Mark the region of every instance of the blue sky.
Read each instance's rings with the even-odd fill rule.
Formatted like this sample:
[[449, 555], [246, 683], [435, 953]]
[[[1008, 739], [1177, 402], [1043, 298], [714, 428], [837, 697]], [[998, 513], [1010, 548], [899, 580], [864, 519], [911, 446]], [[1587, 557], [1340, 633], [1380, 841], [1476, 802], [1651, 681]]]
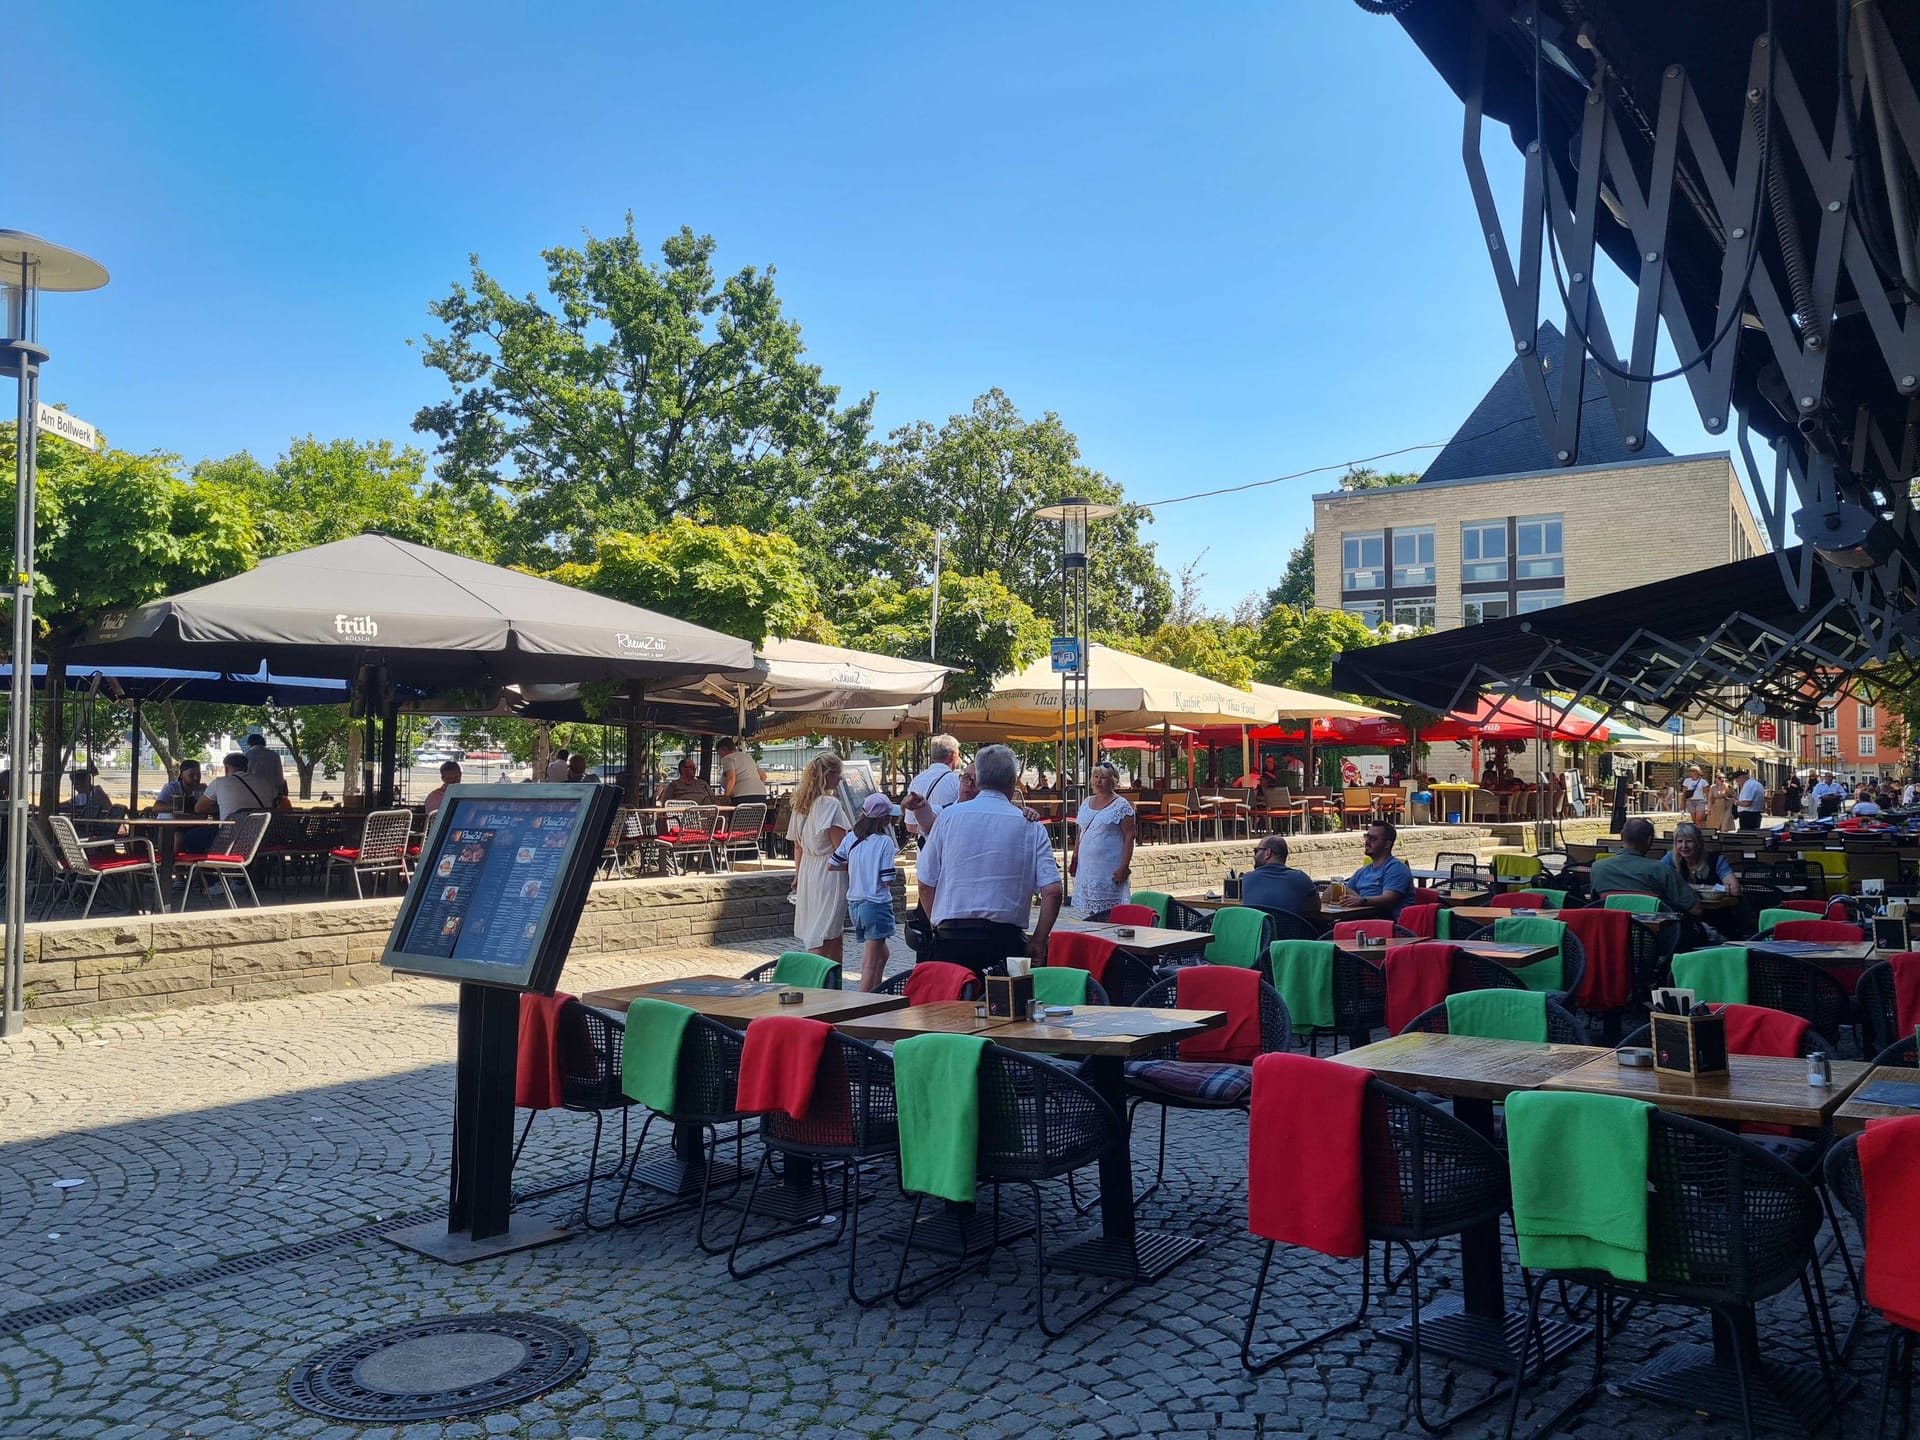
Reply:
[[[296, 434], [409, 440], [413, 413], [445, 388], [405, 343], [430, 328], [425, 306], [465, 274], [469, 251], [515, 290], [539, 285], [539, 249], [617, 227], [627, 209], [650, 242], [685, 224], [717, 237], [722, 267], [769, 263], [812, 356], [847, 395], [876, 391], [881, 428], [953, 413], [996, 384], [1028, 412], [1058, 411], [1093, 463], [1147, 502], [1448, 438], [1511, 353], [1458, 156], [1460, 107], [1396, 25], [1332, 0], [1204, 5], [913, 6], [354, 3], [169, 7], [72, 0], [16, 12], [0, 68], [16, 124], [4, 223], [91, 253], [114, 273], [108, 291], [46, 302], [44, 396], [102, 427], [117, 444], [198, 458], [246, 448], [269, 460]], [[1222, 608], [1273, 582], [1332, 474], [1162, 510], [1149, 533], [1171, 571], [1203, 552], [1207, 599]], [[1675, 452], [1716, 449], [1676, 381], [1656, 394], [1653, 430]], [[1511, 197], [1518, 169], [1502, 133], [1492, 152]]]

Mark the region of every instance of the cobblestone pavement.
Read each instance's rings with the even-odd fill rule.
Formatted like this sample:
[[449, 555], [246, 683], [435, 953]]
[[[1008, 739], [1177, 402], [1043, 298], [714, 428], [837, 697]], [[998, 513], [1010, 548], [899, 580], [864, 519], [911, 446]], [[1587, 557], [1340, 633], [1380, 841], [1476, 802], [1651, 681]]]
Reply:
[[[1238, 1365], [1241, 1324], [1261, 1249], [1244, 1231], [1244, 1116], [1180, 1113], [1173, 1116], [1169, 1184], [1145, 1204], [1143, 1223], [1204, 1236], [1209, 1247], [1161, 1281], [1126, 1295], [1061, 1341], [1047, 1343], [1033, 1324], [1031, 1250], [1023, 1249], [912, 1309], [858, 1309], [842, 1296], [844, 1252], [829, 1250], [740, 1283], [695, 1249], [687, 1216], [457, 1268], [409, 1254], [354, 1228], [443, 1205], [450, 1135], [454, 1006], [450, 987], [409, 980], [369, 989], [32, 1030], [0, 1049], [0, 1313], [95, 1296], [87, 1310], [37, 1324], [0, 1323], [0, 1435], [10, 1440], [81, 1440], [85, 1437], [415, 1437], [928, 1436], [1382, 1436], [1412, 1433], [1399, 1348], [1359, 1331], [1256, 1379]], [[360, 1429], [313, 1417], [287, 1400], [287, 1373], [326, 1343], [373, 1327], [441, 1313], [525, 1310], [581, 1325], [594, 1342], [590, 1366], [573, 1384], [515, 1408], [461, 1421]], [[1357, 1288], [1354, 1265], [1284, 1253], [1276, 1262], [1271, 1313], [1307, 1331], [1348, 1312]], [[598, 957], [569, 969], [568, 989], [708, 970], [740, 972], [781, 947]], [[1638, 1437], [1737, 1434], [1737, 1428], [1633, 1399], [1605, 1395], [1565, 1433]], [[581, 1175], [592, 1121], [554, 1114], [539, 1118], [516, 1177], [524, 1192]], [[1612, 1379], [1669, 1343], [1707, 1335], [1699, 1315], [1662, 1309], [1637, 1313], [1609, 1349]], [[1762, 1307], [1762, 1340], [1769, 1356], [1811, 1355], [1797, 1292]], [[1491, 1375], [1429, 1359], [1428, 1404], [1442, 1405], [1488, 1393]], [[1585, 1351], [1528, 1394], [1522, 1420], [1544, 1418], [1584, 1375]], [[906, 1211], [891, 1183], [877, 1176], [862, 1233], [877, 1236]], [[579, 1203], [576, 1189], [526, 1201], [525, 1210], [562, 1219]], [[1456, 1251], [1444, 1245], [1426, 1272], [1442, 1290], [1457, 1284]], [[890, 1249], [863, 1246], [869, 1288], [890, 1272]], [[1873, 1333], [1853, 1361], [1870, 1390], [1880, 1344]], [[249, 1256], [258, 1262], [241, 1274], [195, 1275], [197, 1268]], [[1453, 1431], [1464, 1438], [1500, 1432], [1484, 1413]], [[1050, 1199], [1049, 1226], [1073, 1228], [1063, 1192]], [[1405, 1291], [1383, 1301], [1389, 1319], [1405, 1314]]]

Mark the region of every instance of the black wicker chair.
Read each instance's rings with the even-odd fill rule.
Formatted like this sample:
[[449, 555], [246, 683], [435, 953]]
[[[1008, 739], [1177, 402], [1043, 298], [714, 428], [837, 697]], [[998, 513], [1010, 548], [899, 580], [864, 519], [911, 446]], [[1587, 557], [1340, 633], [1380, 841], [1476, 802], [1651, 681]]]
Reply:
[[[594, 1129], [578, 1224], [590, 1230], [609, 1229], [612, 1222], [596, 1225], [591, 1218], [593, 1188], [600, 1176], [598, 1164], [607, 1110], [618, 1110], [621, 1117], [621, 1156], [607, 1177], [620, 1173], [625, 1160], [628, 1140], [628, 1114], [634, 1102], [623, 1093], [621, 1082], [622, 1022], [573, 998], [562, 1003], [556, 1025], [562, 1083], [560, 1110], [593, 1115]], [[516, 1167], [539, 1111], [530, 1111], [515, 1148], [513, 1162]]]
[[1350, 1049], [1367, 1043], [1373, 1030], [1385, 1025], [1386, 981], [1384, 969], [1372, 961], [1349, 951], [1336, 949], [1332, 961], [1332, 983], [1334, 1007], [1334, 1023], [1331, 1029], [1295, 1029], [1294, 1037], [1305, 1041], [1309, 1053], [1317, 1055], [1321, 1036], [1331, 1036], [1333, 1053], [1338, 1051], [1341, 1037], [1347, 1037]]
[[[637, 1224], [697, 1205], [695, 1242], [705, 1254], [722, 1254], [728, 1247], [724, 1242], [708, 1241], [705, 1227], [718, 1161], [720, 1125], [734, 1125], [735, 1166], [740, 1165], [740, 1122], [747, 1118], [735, 1106], [743, 1034], [697, 1013], [687, 1023], [677, 1060], [674, 1110], [670, 1113], [651, 1110], [631, 1153], [614, 1214], [615, 1224]], [[664, 1119], [678, 1131], [697, 1132], [700, 1182], [697, 1195], [674, 1193], [669, 1200], [629, 1214], [624, 1209], [654, 1119]], [[725, 1178], [731, 1193], [737, 1192], [742, 1177], [737, 1168]], [[691, 1164], [696, 1157], [679, 1154], [681, 1161]]]
[[[1876, 1436], [1886, 1434], [1888, 1413], [1897, 1375], [1901, 1402], [1898, 1435], [1904, 1436], [1909, 1432], [1912, 1406], [1912, 1386], [1915, 1332], [1890, 1320], [1882, 1367]], [[1858, 1151], [1859, 1135], [1845, 1136], [1829, 1149], [1823, 1166], [1830, 1191], [1858, 1225], [1864, 1241], [1867, 1223], [1866, 1198]]]
[[[909, 966], [884, 978], [875, 993], [904, 996], [907, 992], [907, 984], [915, 967]], [[976, 1000], [985, 994], [982, 982], [976, 978], [963, 990], [962, 999]]]
[[[1136, 1203], [1150, 1195], [1163, 1184], [1169, 1109], [1175, 1108], [1202, 1110], [1247, 1110], [1252, 1082], [1250, 1065], [1180, 1061], [1178, 1044], [1173, 1044], [1126, 1063], [1124, 1069], [1129, 1100], [1128, 1124], [1143, 1103], [1160, 1107], [1160, 1124], [1154, 1180], [1136, 1194]], [[1260, 987], [1261, 1053], [1284, 1052], [1291, 1048], [1292, 1034], [1287, 1008], [1278, 992], [1263, 979]], [[1177, 980], [1163, 980], [1132, 1003], [1145, 1008], [1177, 1008]]]
[[1168, 928], [1190, 931], [1210, 933], [1215, 912], [1187, 905], [1176, 899], [1169, 898], [1167, 909]]
[[1504, 1395], [1500, 1388], [1435, 1422], [1425, 1416], [1421, 1351], [1419, 1266], [1426, 1253], [1415, 1248], [1497, 1219], [1510, 1205], [1506, 1161], [1494, 1145], [1464, 1123], [1433, 1104], [1376, 1079], [1368, 1079], [1364, 1113], [1363, 1192], [1366, 1244], [1363, 1252], [1359, 1309], [1352, 1317], [1257, 1360], [1253, 1359], [1254, 1334], [1277, 1242], [1267, 1241], [1242, 1336], [1241, 1363], [1256, 1375], [1366, 1323], [1372, 1300], [1372, 1247], [1381, 1242], [1384, 1274], [1394, 1245], [1402, 1247], [1408, 1261], [1405, 1277], [1410, 1283], [1411, 1412], [1423, 1429], [1434, 1434]]
[[[781, 1112], [762, 1115], [760, 1125], [763, 1152], [742, 1210], [728, 1257], [729, 1275], [741, 1280], [848, 1239], [847, 1295], [864, 1308], [885, 1299], [886, 1290], [863, 1296], [858, 1287], [858, 1248], [861, 1196], [861, 1160], [895, 1154], [899, 1142], [891, 1057], [875, 1046], [835, 1032], [829, 1036], [819, 1064], [808, 1118], [801, 1122]], [[813, 1185], [813, 1173], [831, 1165], [840, 1171], [841, 1191], [837, 1222], [825, 1236], [745, 1267], [740, 1264], [741, 1250], [817, 1229], [829, 1190], [824, 1172], [817, 1181], [820, 1204], [805, 1219], [790, 1219], [749, 1239], [747, 1229], [775, 1155], [781, 1158], [782, 1179]]]
[[[1586, 957], [1584, 945], [1576, 934], [1569, 930], [1561, 932], [1561, 976], [1559, 984], [1548, 993], [1553, 1001], [1564, 1006], [1578, 989], [1586, 969]], [[1482, 940], [1495, 941], [1495, 924], [1489, 924], [1465, 937], [1466, 941]]]
[[[1065, 1067], [989, 1044], [981, 1055], [978, 1074], [979, 1130], [976, 1170], [978, 1184], [994, 1188], [994, 1237], [999, 1234], [999, 1187], [1021, 1185], [1030, 1192], [1034, 1208], [1034, 1272], [1036, 1320], [1043, 1334], [1057, 1339], [1131, 1287], [1134, 1281], [1118, 1282], [1056, 1328], [1047, 1319], [1046, 1304], [1045, 1221], [1040, 1181], [1060, 1179], [1097, 1162], [1122, 1141], [1121, 1120], [1094, 1088]], [[908, 1306], [977, 1265], [990, 1264], [997, 1239], [909, 1282], [907, 1273], [926, 1195], [915, 1194], [892, 1292], [897, 1304]]]
[[1888, 1046], [1873, 1057], [1870, 1063], [1877, 1066], [1920, 1068], [1920, 1046], [1914, 1035], [1907, 1035]]
[[[1546, 1003], [1547, 1043], [1585, 1046], [1589, 1043], [1585, 1027], [1572, 1011], [1548, 999]], [[1426, 1009], [1407, 1023], [1400, 1033], [1423, 1033], [1450, 1034], [1447, 1008], [1444, 1002]]]
[[1454, 980], [1450, 988], [1456, 991], [1470, 989], [1527, 989], [1525, 983], [1518, 975], [1496, 961], [1461, 950], [1456, 953], [1453, 966]]
[[1316, 923], [1293, 911], [1264, 907], [1251, 907], [1260, 909], [1271, 919], [1271, 941], [1294, 940], [1313, 940], [1322, 938], [1326, 932], [1326, 927]]
[[[1597, 1291], [1594, 1368], [1585, 1388], [1535, 1433], [1539, 1436], [1565, 1434], [1564, 1422], [1599, 1394], [1605, 1357], [1605, 1337], [1615, 1293], [1663, 1304], [1706, 1309], [1735, 1333], [1752, 1324], [1755, 1305], [1798, 1282], [1833, 1410], [1839, 1409], [1827, 1329], [1820, 1317], [1826, 1307], [1814, 1249], [1822, 1211], [1812, 1184], [1793, 1167], [1741, 1137], [1703, 1122], [1655, 1110], [1650, 1117], [1647, 1282], [1625, 1282], [1599, 1271], [1525, 1271], [1528, 1324], [1505, 1434], [1512, 1436], [1529, 1351], [1536, 1348], [1542, 1291], [1549, 1278], [1573, 1279]], [[1744, 1434], [1754, 1440], [1748, 1376], [1736, 1345]]]
[[1851, 1021], [1851, 1003], [1846, 990], [1829, 973], [1809, 961], [1756, 948], [1748, 948], [1749, 1003], [1783, 1011], [1806, 1019], [1814, 1030], [1825, 1036], [1838, 1036]]
[[1900, 1034], [1896, 1012], [1896, 999], [1893, 969], [1889, 962], [1881, 961], [1869, 967], [1863, 972], [1855, 990], [1854, 1000], [1861, 1033], [1862, 1053], [1874, 1053], [1894, 1043]]

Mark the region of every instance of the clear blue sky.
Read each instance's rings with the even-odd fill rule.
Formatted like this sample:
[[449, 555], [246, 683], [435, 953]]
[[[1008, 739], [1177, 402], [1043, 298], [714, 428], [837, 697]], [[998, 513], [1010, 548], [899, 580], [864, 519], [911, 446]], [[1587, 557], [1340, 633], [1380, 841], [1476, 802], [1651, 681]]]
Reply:
[[[949, 415], [995, 384], [1031, 414], [1054, 409], [1132, 499], [1155, 500], [1448, 437], [1511, 353], [1458, 157], [1460, 107], [1396, 25], [1332, 0], [1207, 5], [701, 5], [442, 3], [137, 7], [114, 0], [69, 0], [14, 13], [0, 66], [13, 140], [1, 222], [91, 253], [114, 273], [108, 291], [45, 304], [45, 396], [102, 427], [117, 444], [198, 458], [246, 448], [269, 460], [296, 434], [410, 440], [412, 414], [445, 387], [405, 343], [429, 329], [426, 305], [464, 275], [469, 251], [516, 290], [538, 286], [540, 248], [615, 229], [628, 208], [650, 242], [685, 224], [717, 237], [723, 267], [769, 263], [812, 356], [846, 395], [877, 391], [880, 427]], [[1332, 474], [1165, 510], [1149, 532], [1171, 571], [1205, 550], [1207, 599], [1223, 607], [1273, 582]], [[1656, 397], [1653, 429], [1676, 453], [1724, 448], [1706, 437], [1677, 381]], [[1494, 154], [1511, 197], [1518, 167], [1500, 131]]]

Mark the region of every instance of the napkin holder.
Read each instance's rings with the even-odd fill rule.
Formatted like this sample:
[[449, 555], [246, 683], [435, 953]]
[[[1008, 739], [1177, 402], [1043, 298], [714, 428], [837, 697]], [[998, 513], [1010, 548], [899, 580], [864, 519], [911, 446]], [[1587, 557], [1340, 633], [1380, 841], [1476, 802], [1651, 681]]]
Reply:
[[1729, 1067], [1725, 1016], [1704, 1011], [1687, 1015], [1655, 1013], [1651, 1015], [1653, 1062], [1659, 1072], [1697, 1076], [1726, 1073]]
[[1028, 1013], [1030, 1003], [1034, 996], [1034, 982], [1031, 974], [1017, 976], [988, 974], [985, 979], [988, 1016], [1004, 1018], [1024, 1018]]

